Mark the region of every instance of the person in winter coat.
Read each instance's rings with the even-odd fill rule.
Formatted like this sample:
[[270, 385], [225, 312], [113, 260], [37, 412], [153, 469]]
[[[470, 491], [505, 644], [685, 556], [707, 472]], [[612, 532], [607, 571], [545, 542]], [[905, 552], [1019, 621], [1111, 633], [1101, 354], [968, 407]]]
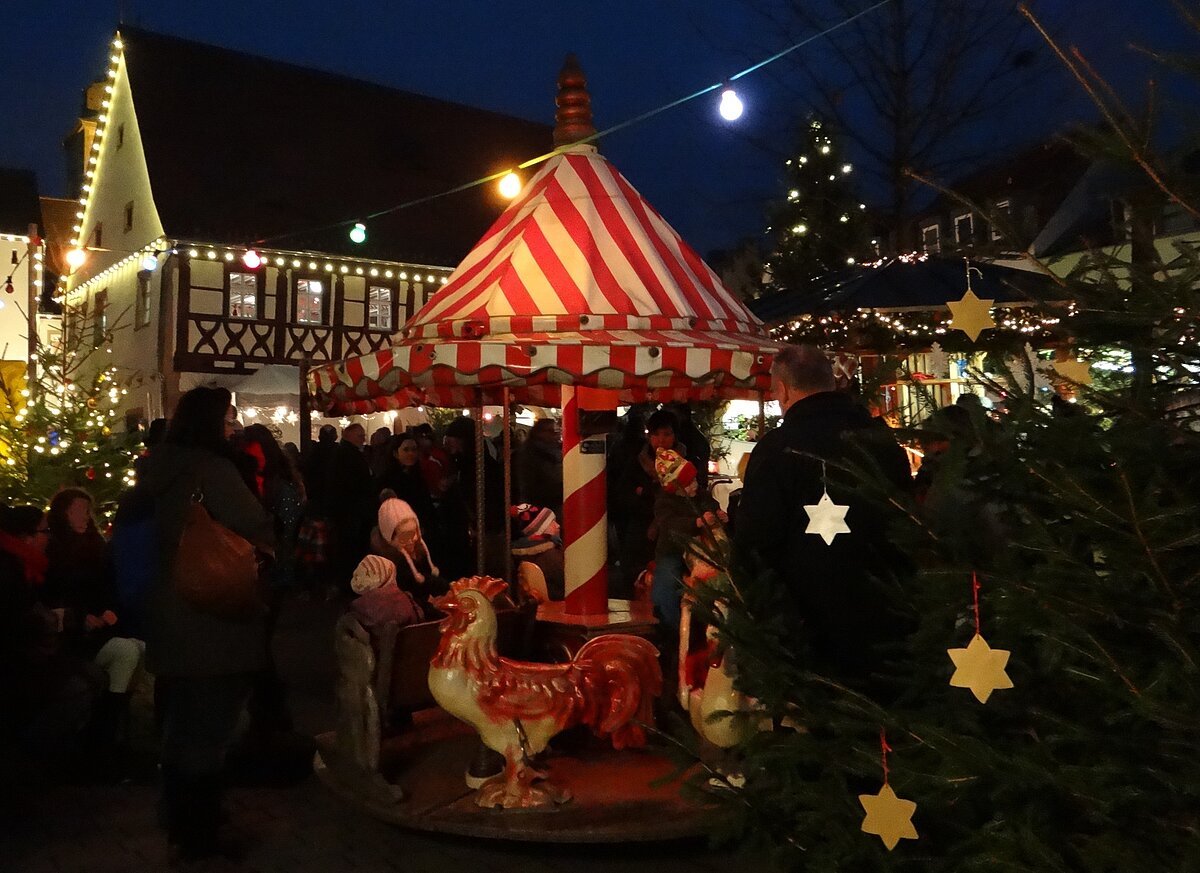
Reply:
[[4, 690], [4, 705], [0, 707], [0, 737], [15, 739], [23, 748], [42, 754], [48, 763], [73, 762], [78, 740], [107, 684], [105, 675], [94, 663], [77, 658], [63, 647], [58, 617], [38, 599], [48, 564], [45, 550], [50, 529], [41, 508], [30, 506], [0, 506], [0, 685]]
[[130, 635], [121, 618], [122, 609], [117, 594], [109, 545], [97, 529], [92, 513], [93, 502], [90, 494], [79, 488], [68, 488], [59, 492], [51, 502], [47, 520], [50, 534], [47, 548], [48, 564], [41, 597], [48, 607], [62, 611], [64, 641], [72, 653], [79, 657], [93, 660], [107, 675], [109, 689], [97, 705], [89, 738], [96, 754], [111, 754], [118, 750], [121, 728], [127, 721], [131, 685], [144, 656], [145, 642]]
[[656, 452], [660, 449], [671, 449], [686, 457], [686, 450], [677, 439], [675, 418], [667, 409], [659, 409], [646, 420], [646, 434], [641, 448], [625, 465], [612, 492], [612, 505], [616, 515], [624, 519], [624, 526], [618, 530], [622, 574], [629, 592], [654, 555], [655, 541], [653, 526], [655, 500], [660, 490], [660, 483], [655, 468]]
[[387, 558], [372, 554], [363, 558], [352, 577], [350, 586], [357, 596], [350, 604], [350, 610], [361, 625], [369, 631], [386, 624], [407, 625], [421, 620], [422, 612], [410, 593], [398, 587], [396, 580], [396, 565]]
[[660, 486], [654, 502], [655, 563], [651, 593], [655, 608], [666, 627], [675, 630], [680, 626], [682, 585], [686, 568], [684, 556], [692, 539], [699, 531], [698, 522], [705, 512], [715, 512], [718, 508], [716, 501], [708, 495], [699, 492], [698, 472], [694, 465], [672, 449], [657, 449], [655, 467]]
[[[873, 418], [847, 394], [836, 391], [831, 364], [822, 351], [810, 346], [787, 346], [776, 356], [772, 371], [772, 389], [784, 412], [782, 425], [761, 437], [748, 462], [734, 540], [739, 565], [754, 570], [747, 583], [759, 596], [756, 603], [762, 611], [781, 609], [795, 621], [794, 639], [800, 653], [817, 670], [849, 682], [866, 679], [879, 662], [878, 648], [902, 639], [909, 631], [899, 607], [876, 580], [905, 575], [908, 569], [902, 555], [888, 543], [884, 519], [835, 465], [841, 461], [869, 458], [895, 487], [911, 488], [907, 458], [887, 427]], [[851, 532], [838, 534], [828, 546], [820, 536], [807, 533], [808, 515], [804, 507], [818, 503], [827, 485], [833, 503], [850, 507], [844, 519]], [[774, 572], [774, 586], [770, 585], [765, 570]]]
[[396, 580], [399, 587], [413, 595], [424, 616], [439, 614], [428, 600], [448, 591], [448, 582], [444, 581], [423, 538], [419, 518], [408, 504], [396, 498], [388, 498], [381, 503], [378, 512], [378, 523], [371, 533], [371, 553], [391, 560], [396, 568]]
[[352, 423], [343, 430], [342, 439], [337, 445], [330, 470], [331, 477], [326, 487], [327, 509], [333, 532], [333, 560], [331, 570], [339, 585], [348, 590], [349, 579], [358, 563], [368, 550], [368, 538], [377, 503], [372, 477], [364, 447], [366, 441], [365, 430], [361, 424]]
[[554, 419], [544, 418], [534, 422], [527, 440], [515, 454], [515, 495], [518, 502], [528, 503], [548, 509], [561, 516], [563, 489], [562, 446]]
[[412, 432], [405, 432], [392, 437], [389, 444], [388, 461], [382, 473], [376, 480], [376, 494], [388, 488], [395, 497], [408, 503], [417, 514], [427, 539], [431, 537], [437, 543], [437, 518], [434, 503], [421, 469], [420, 444]]
[[225, 389], [197, 388], [186, 393], [178, 402], [165, 442], [148, 455], [142, 479], [154, 497], [161, 569], [147, 596], [147, 666], [161, 685], [164, 718], [162, 746], [163, 808], [169, 841], [182, 859], [211, 856], [225, 849], [218, 840], [224, 759], [250, 692], [254, 675], [266, 667], [265, 612], [231, 619], [207, 613], [179, 594], [172, 582], [172, 568], [192, 498], [197, 497], [215, 521], [267, 551], [274, 545], [274, 522], [239, 474], [224, 436], [224, 419], [231, 397]]

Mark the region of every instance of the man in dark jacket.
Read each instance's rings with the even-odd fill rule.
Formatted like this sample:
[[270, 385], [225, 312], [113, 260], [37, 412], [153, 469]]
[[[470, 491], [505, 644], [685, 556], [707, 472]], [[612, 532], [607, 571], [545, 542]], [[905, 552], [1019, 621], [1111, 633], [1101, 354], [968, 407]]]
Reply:
[[[763, 437], [750, 457], [737, 519], [735, 544], [740, 561], [759, 575], [770, 570], [783, 593], [778, 606], [794, 623], [794, 640], [815, 670], [849, 681], [867, 677], [878, 664], [879, 646], [904, 638], [909, 628], [896, 614], [896, 604], [879, 581], [903, 572], [904, 558], [890, 546], [882, 513], [861, 495], [861, 487], [837, 467], [841, 462], [872, 467], [891, 484], [906, 489], [911, 481], [906, 456], [885, 425], [872, 419], [849, 395], [836, 391], [831, 365], [823, 353], [812, 346], [788, 346], [777, 355], [772, 372], [772, 390], [784, 413], [783, 424]], [[838, 534], [828, 545], [821, 536], [805, 533], [809, 518], [804, 506], [818, 503], [826, 487], [834, 503], [849, 507], [844, 519], [851, 532]]]
[[349, 590], [350, 579], [357, 564], [368, 551], [369, 533], [373, 524], [378, 505], [378, 496], [375, 491], [367, 457], [364, 451], [366, 436], [364, 427], [356, 422], [345, 427], [330, 464], [326, 490], [327, 509], [333, 530], [334, 544], [333, 579], [327, 580], [345, 591]]

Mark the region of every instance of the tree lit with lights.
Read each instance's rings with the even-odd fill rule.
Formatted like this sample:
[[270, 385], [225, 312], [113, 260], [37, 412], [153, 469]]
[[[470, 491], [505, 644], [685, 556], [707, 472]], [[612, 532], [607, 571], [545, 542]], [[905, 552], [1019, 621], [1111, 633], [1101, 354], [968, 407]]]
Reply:
[[774, 293], [802, 291], [813, 278], [850, 266], [873, 254], [865, 208], [855, 190], [853, 166], [844, 155], [831, 126], [813, 117], [802, 129], [798, 149], [785, 161], [784, 196], [771, 210], [771, 234], [774, 250], [769, 260], [770, 290]]

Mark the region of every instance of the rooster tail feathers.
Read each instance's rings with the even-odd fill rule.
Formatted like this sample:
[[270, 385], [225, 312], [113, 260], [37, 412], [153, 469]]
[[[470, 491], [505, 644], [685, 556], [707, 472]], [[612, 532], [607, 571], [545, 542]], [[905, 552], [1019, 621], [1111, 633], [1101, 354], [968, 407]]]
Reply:
[[653, 701], [662, 691], [662, 678], [657, 649], [645, 639], [625, 634], [609, 634], [590, 640], [580, 648], [573, 662], [592, 690], [592, 705], [583, 718], [599, 736], [610, 736], [614, 749], [645, 746], [646, 738], [641, 724], [653, 721]]

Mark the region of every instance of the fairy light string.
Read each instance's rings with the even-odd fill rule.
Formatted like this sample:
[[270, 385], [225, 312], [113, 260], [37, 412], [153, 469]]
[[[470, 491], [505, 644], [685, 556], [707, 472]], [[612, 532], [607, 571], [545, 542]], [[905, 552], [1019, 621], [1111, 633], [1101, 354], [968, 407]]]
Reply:
[[[561, 153], [567, 148], [582, 144], [588, 144], [647, 120], [691, 101], [725, 88], [731, 83], [755, 72], [818, 40], [830, 35], [893, 1], [880, 1], [724, 79], [604, 129], [578, 141], [527, 160], [517, 165], [517, 169], [527, 169], [542, 163]], [[441, 192], [407, 201], [375, 212], [316, 227], [257, 239], [255, 243], [261, 245], [294, 237], [347, 227], [432, 201], [499, 180], [513, 171], [506, 168]]]

